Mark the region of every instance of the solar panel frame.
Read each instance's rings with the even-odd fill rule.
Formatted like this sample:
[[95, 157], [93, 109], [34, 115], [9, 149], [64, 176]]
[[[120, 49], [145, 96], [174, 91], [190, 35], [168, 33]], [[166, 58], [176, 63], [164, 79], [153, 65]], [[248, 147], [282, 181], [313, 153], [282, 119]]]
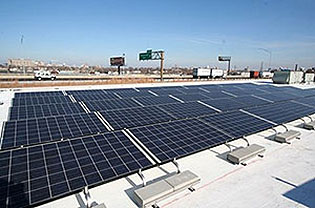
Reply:
[[231, 136], [236, 139], [256, 133], [270, 128], [274, 126], [275, 125], [271, 123], [247, 114], [238, 110], [239, 111], [234, 111], [221, 113], [213, 115], [201, 117], [200, 119], [205, 122], [217, 128]]
[[195, 101], [209, 99], [205, 94], [207, 93], [203, 92], [205, 93], [200, 92], [202, 93], [194, 94], [182, 94], [172, 95], [175, 97], [185, 102]]
[[146, 126], [133, 128], [129, 129], [132, 134], [151, 152], [161, 161], [160, 165], [166, 163], [176, 158], [181, 158], [217, 145], [219, 145], [231, 140], [232, 138], [216, 129], [197, 119], [187, 119], [181, 120], [173, 121], [161, 124], [157, 124]]
[[211, 108], [201, 104], [197, 102], [189, 102], [185, 103], [176, 103], [163, 105], [159, 105], [158, 108], [159, 108], [178, 119], [188, 118], [197, 117], [201, 116], [206, 115], [217, 113], [218, 112]]
[[[75, 139], [55, 142], [28, 147], [21, 149], [17, 149], [0, 152], [0, 162], [1, 166], [0, 170], [6, 174], [0, 174], [1, 184], [1, 188], [0, 203], [1, 207], [15, 207], [36, 206], [55, 199], [69, 195], [82, 190], [86, 186], [92, 187], [135, 173], [140, 169], [144, 170], [154, 166], [136, 146], [120, 131], [118, 132], [108, 132], [103, 134]], [[18, 187], [23, 185], [23, 189]], [[7, 200], [9, 204], [6, 204]]]
[[247, 108], [246, 111], [270, 121], [279, 124], [287, 123], [305, 116], [315, 113], [315, 108], [313, 107], [308, 107], [302, 104], [297, 103], [292, 101], [288, 101], [286, 102], [282, 102], [266, 105], [265, 106], [253, 107]]
[[44, 97], [37, 97], [19, 98], [13, 98], [12, 101], [12, 106], [18, 106], [31, 105], [35, 105], [52, 104], [63, 103], [72, 102], [70, 98], [67, 96], [56, 96], [52, 97], [50, 96], [46, 96]]
[[241, 109], [247, 106], [243, 103], [238, 102], [233, 98], [223, 98], [221, 99], [211, 99], [203, 100], [202, 102], [213, 107], [222, 111], [229, 111], [234, 110]]
[[156, 123], [165, 122], [176, 119], [175, 117], [163, 111], [159, 108], [156, 106], [148, 106], [144, 107], [128, 109], [120, 109], [109, 111], [99, 111], [102, 115], [111, 126], [116, 130], [127, 128], [131, 128], [131, 127], [147, 125]]
[[73, 138], [80, 137], [87, 135], [100, 133], [108, 131], [104, 125], [94, 113], [88, 113], [90, 114], [83, 113], [85, 114], [77, 114], [56, 116], [50, 117], [38, 118], [22, 120], [18, 120], [8, 121], [4, 123], [4, 127], [3, 132], [0, 149], [6, 149], [15, 148], [21, 146], [25, 146], [54, 141], [62, 139], [69, 139]]
[[178, 103], [179, 101], [172, 98], [173, 97], [165, 96], [154, 96], [150, 97], [139, 97], [133, 98], [136, 100], [140, 103], [145, 106], [156, 105], [166, 104], [171, 103]]
[[79, 103], [68, 102], [66, 103], [49, 104], [45, 105], [34, 105], [18, 106], [14, 106], [10, 107], [9, 112], [9, 120], [20, 120], [34, 118], [46, 117], [53, 116], [71, 114], [82, 113], [86, 112], [84, 110]]
[[90, 111], [103, 111], [119, 109], [132, 108], [136, 107], [140, 107], [139, 103], [136, 102], [132, 99], [114, 99], [112, 100], [104, 100], [86, 101], [84, 102]]

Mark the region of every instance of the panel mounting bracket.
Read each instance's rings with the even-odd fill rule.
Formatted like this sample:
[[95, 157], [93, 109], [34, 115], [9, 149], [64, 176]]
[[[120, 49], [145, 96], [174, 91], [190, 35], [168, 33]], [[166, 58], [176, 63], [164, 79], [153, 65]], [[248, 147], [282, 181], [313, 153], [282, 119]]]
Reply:
[[179, 165], [175, 157], [172, 162], [176, 167], [177, 169], [176, 173], [180, 173], [180, 170]]
[[92, 207], [90, 205], [90, 199], [91, 197], [89, 191], [88, 186], [85, 186], [83, 190], [83, 193], [85, 197], [86, 203], [86, 207], [88, 208]]
[[143, 187], [147, 186], [146, 185], [146, 180], [143, 174], [141, 168], [138, 172], [138, 174], [141, 179], [143, 183]]
[[224, 144], [229, 148], [229, 152], [232, 152], [232, 148], [230, 144], [227, 142]]
[[282, 126], [287, 130], [285, 131], [289, 131], [288, 127], [286, 125], [282, 124], [279, 125]]
[[250, 146], [249, 141], [248, 142], [247, 137], [246, 139], [244, 135], [242, 138], [247, 144], [247, 146]]

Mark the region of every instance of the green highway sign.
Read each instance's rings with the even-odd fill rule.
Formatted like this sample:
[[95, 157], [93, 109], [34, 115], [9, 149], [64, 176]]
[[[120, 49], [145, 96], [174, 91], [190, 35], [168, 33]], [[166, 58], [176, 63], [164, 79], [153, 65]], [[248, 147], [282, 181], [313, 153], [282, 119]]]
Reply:
[[148, 51], [144, 53], [140, 53], [139, 55], [139, 59], [140, 61], [143, 60], [148, 60], [152, 59], [152, 50], [146, 50]]

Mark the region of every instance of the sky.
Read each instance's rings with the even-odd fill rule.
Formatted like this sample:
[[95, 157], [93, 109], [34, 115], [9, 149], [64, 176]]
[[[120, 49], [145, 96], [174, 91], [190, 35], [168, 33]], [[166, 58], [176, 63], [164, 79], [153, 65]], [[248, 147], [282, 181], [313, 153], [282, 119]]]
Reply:
[[74, 64], [79, 65], [83, 64], [109, 66], [109, 57], [125, 54], [127, 66], [137, 67], [142, 66], [159, 67], [159, 61], [138, 61], [138, 54], [150, 48], [157, 50], [161, 49], [165, 51], [165, 67], [172, 67], [176, 66], [191, 67], [213, 66], [226, 67], [226, 63], [217, 62], [218, 55], [227, 55], [232, 57], [231, 68], [241, 69], [245, 67], [258, 68], [264, 61], [264, 67], [268, 68], [271, 54], [271, 67], [286, 67], [293, 68], [295, 63], [305, 67], [315, 66], [315, 0], [228, 0], [222, 1], [200, 0], [161, 0], [157, 1], [139, 0], [93, 0], [85, 1], [77, 0], [73, 1], [63, 0], [46, 1], [40, 0], [0, 0], [0, 63], [5, 63], [10, 58], [28, 58], [45, 62]]

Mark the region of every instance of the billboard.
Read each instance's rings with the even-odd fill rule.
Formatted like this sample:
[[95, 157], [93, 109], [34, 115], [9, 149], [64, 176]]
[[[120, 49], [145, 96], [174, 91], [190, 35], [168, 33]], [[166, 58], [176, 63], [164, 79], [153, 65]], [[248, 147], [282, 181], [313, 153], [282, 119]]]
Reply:
[[231, 60], [231, 56], [218, 56], [218, 61], [230, 61]]
[[125, 57], [111, 57], [110, 60], [110, 65], [113, 66], [121, 66], [125, 65]]

